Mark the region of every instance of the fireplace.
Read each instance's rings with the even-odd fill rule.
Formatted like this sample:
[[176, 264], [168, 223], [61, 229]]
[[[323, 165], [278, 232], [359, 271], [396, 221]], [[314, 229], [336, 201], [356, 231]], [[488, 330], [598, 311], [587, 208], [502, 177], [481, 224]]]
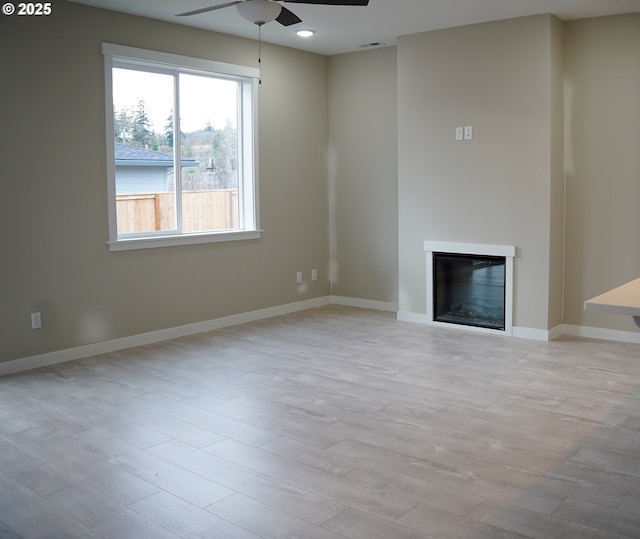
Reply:
[[510, 246], [440, 242], [428, 242], [424, 243], [427, 254], [427, 321], [435, 325], [451, 325], [464, 329], [488, 332], [495, 332], [512, 335], [512, 313], [513, 259], [515, 255], [515, 247]]
[[433, 304], [434, 321], [503, 330], [505, 326], [505, 257], [481, 255], [469, 255], [437, 252], [433, 254], [433, 274], [434, 284]]

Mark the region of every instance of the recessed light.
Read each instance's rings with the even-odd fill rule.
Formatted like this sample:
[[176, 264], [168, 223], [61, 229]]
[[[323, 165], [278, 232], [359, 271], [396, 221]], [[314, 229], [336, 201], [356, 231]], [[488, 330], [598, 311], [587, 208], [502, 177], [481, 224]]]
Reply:
[[301, 29], [296, 31], [296, 34], [300, 37], [302, 37], [307, 38], [312, 36], [315, 34], [315, 30], [309, 29]]

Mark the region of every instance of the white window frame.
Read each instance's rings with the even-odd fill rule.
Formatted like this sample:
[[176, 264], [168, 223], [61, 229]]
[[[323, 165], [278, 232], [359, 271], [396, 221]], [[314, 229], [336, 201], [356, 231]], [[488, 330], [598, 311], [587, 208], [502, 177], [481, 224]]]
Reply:
[[[258, 124], [258, 92], [259, 70], [254, 68], [107, 43], [102, 43], [105, 74], [105, 105], [108, 209], [109, 237], [107, 243], [111, 251], [115, 251], [174, 246], [179, 245], [258, 239], [263, 235], [259, 225], [258, 166], [258, 146], [257, 142]], [[155, 232], [138, 236], [118, 236], [117, 225], [114, 136], [112, 70], [114, 66], [126, 66], [174, 74], [185, 73], [210, 75], [240, 81], [239, 107], [240, 111], [239, 126], [242, 133], [241, 171], [239, 181], [239, 229], [188, 233], [181, 231]]]

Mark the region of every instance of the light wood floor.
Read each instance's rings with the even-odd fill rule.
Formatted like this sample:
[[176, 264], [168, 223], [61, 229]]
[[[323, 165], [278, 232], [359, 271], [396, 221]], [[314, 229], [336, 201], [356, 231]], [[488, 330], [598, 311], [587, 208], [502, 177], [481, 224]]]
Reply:
[[351, 539], [640, 538], [640, 346], [572, 339], [543, 343], [396, 322], [392, 314], [330, 306], [196, 336], [0, 378], [0, 537], [61, 539], [190, 538]]

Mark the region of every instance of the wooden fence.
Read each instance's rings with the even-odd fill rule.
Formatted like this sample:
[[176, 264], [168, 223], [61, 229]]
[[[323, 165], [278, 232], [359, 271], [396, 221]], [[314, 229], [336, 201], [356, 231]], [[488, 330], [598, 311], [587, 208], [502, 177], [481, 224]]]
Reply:
[[[233, 229], [238, 227], [238, 189], [220, 189], [218, 190], [184, 191], [182, 195], [183, 232], [191, 232], [214, 230]], [[176, 228], [175, 219], [175, 192], [164, 192], [160, 193], [116, 195], [118, 233], [146, 232], [156, 230], [171, 230]]]

